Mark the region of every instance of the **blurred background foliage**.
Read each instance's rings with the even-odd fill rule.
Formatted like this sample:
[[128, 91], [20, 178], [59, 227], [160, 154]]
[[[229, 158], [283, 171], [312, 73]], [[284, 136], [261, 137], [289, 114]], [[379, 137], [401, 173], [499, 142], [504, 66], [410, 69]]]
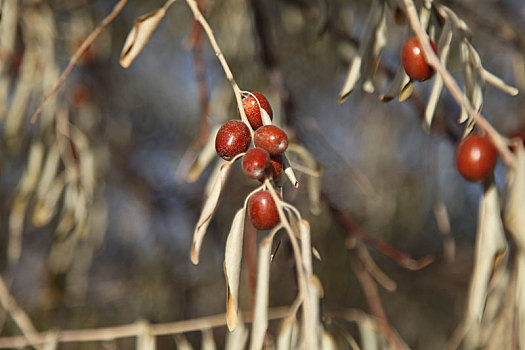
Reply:
[[[287, 127], [292, 138], [309, 149], [323, 166], [323, 205], [319, 216], [309, 213], [306, 190], [285, 185], [285, 199], [296, 205], [312, 226], [313, 242], [323, 260], [314, 264], [324, 288], [323, 310], [327, 316], [350, 307], [368, 310], [345, 247], [346, 233], [329, 207], [347, 212], [364, 230], [416, 258], [434, 253], [437, 261], [420, 271], [409, 271], [372, 249], [373, 258], [398, 284], [396, 292], [379, 291], [389, 320], [408, 344], [417, 349], [441, 348], [461, 317], [470, 275], [480, 186], [462, 180], [453, 165], [455, 143], [463, 129], [456, 123], [460, 110], [448, 93], [442, 95], [431, 132], [425, 134], [420, 125], [430, 84], [416, 85], [414, 97], [402, 103], [378, 101], [399, 63], [399, 50], [406, 36], [405, 26], [388, 22], [389, 40], [376, 77], [377, 92], [371, 95], [356, 89], [342, 105], [335, 102], [356, 45], [361, 35], [369, 5], [369, 1], [311, 0], [204, 0], [204, 11], [241, 89], [262, 92], [269, 98], [278, 122]], [[4, 136], [0, 143], [0, 218], [3, 275], [9, 280], [13, 295], [34, 321], [38, 330], [83, 328], [122, 324], [144, 318], [156, 323], [204, 316], [224, 312], [225, 291], [222, 264], [226, 237], [233, 215], [256, 184], [244, 178], [236, 164], [204, 243], [199, 266], [193, 266], [189, 259], [192, 232], [201, 208], [203, 191], [210, 169], [195, 183], [185, 182], [185, 173], [200, 146], [201, 116], [198, 85], [195, 75], [191, 12], [183, 1], [174, 4], [146, 48], [127, 71], [118, 65], [119, 52], [135, 18], [163, 5], [163, 1], [132, 1], [86, 53], [58, 93], [57, 101], [68, 106], [70, 118], [85, 134], [95, 158], [96, 191], [91, 207], [94, 223], [87, 243], [81, 243], [66, 270], [57, 273], [49, 263], [58, 218], [39, 228], [26, 215], [21, 256], [16, 264], [8, 263], [9, 219], [32, 141], [41, 136], [43, 119], [33, 126], [28, 120], [42, 98], [35, 95], [27, 104], [23, 125], [16, 134], [17, 146], [12, 146]], [[444, 1], [472, 28], [474, 43], [487, 69], [525, 91], [525, 5], [520, 0], [476, 1]], [[15, 51], [9, 57], [10, 93], [13, 97], [27, 43], [23, 36], [29, 11], [50, 11], [50, 29], [54, 34], [56, 65], [61, 72], [73, 51], [113, 7], [115, 1], [59, 0], [52, 1], [20, 0]], [[206, 37], [201, 38], [205, 81], [209, 95], [209, 129], [237, 116], [233, 93]], [[483, 111], [497, 130], [507, 135], [524, 130], [525, 104], [523, 94], [513, 98], [488, 86]], [[270, 305], [290, 305], [296, 293], [290, 249], [283, 243], [272, 265]], [[443, 257], [443, 239], [433, 211], [438, 202], [446, 205], [456, 249], [453, 261]], [[18, 333], [8, 317], [1, 315], [2, 335]], [[241, 288], [241, 308], [249, 310], [249, 291]], [[498, 167], [496, 175], [500, 182], [505, 175], [503, 167]], [[0, 120], [0, 130], [6, 135], [6, 120]], [[28, 213], [34, 210], [35, 199], [29, 200]], [[334, 329], [344, 324], [332, 319]], [[226, 331], [218, 328], [217, 338]]]

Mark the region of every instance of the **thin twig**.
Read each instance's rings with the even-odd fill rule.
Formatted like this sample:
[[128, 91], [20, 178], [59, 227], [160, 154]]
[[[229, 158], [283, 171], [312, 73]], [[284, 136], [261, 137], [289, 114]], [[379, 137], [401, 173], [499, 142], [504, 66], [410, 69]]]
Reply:
[[242, 121], [248, 126], [253, 138], [253, 131], [247, 118], [243, 107], [242, 102], [241, 91], [235, 80], [226, 60], [219, 46], [211, 28], [199, 9], [196, 0], [186, 0], [187, 3], [191, 10], [196, 21], [198, 21], [202, 26], [218, 59], [225, 73], [227, 79], [230, 83], [234, 92]]
[[68, 65], [59, 78], [51, 90], [46, 95], [31, 119], [31, 123], [35, 123], [43, 108], [48, 101], [57, 91], [65, 81], [72, 70], [80, 58], [86, 51], [93, 42], [100, 34], [107, 25], [111, 23], [122, 10], [126, 4], [128, 0], [120, 0], [115, 6], [111, 12], [83, 42], [70, 59]]
[[458, 103], [466, 110], [469, 115], [487, 135], [499, 152], [506, 165], [510, 167], [515, 167], [515, 160], [504, 139], [481, 114], [476, 111], [472, 106], [469, 100], [458, 85], [454, 78], [442, 64], [440, 60], [431, 47], [428, 35], [424, 30], [421, 25], [413, 0], [403, 0], [411, 27], [414, 31], [422, 46], [424, 55], [427, 61], [438, 73], [442, 78], [444, 83]]
[[33, 325], [30, 319], [23, 309], [19, 307], [14, 298], [10, 293], [4, 280], [0, 275], [0, 302], [2, 306], [6, 311], [12, 318], [23, 334], [23, 337], [19, 337], [30, 344], [36, 344], [35, 341], [37, 338], [37, 330]]
[[[21, 336], [0, 338], [0, 348], [21, 348], [27, 346], [46, 343], [52, 336], [58, 343], [75, 342], [85, 342], [108, 341], [123, 338], [135, 337], [142, 331], [144, 322], [140, 321], [130, 324], [112, 327], [77, 330], [50, 331], [33, 334], [32, 342]], [[150, 325], [151, 334], [155, 336], [185, 333], [195, 331], [226, 326], [226, 319], [223, 313], [222, 314], [175, 322]], [[268, 317], [270, 320], [281, 319], [289, 315], [289, 307], [276, 307], [269, 310]], [[243, 316], [249, 323], [251, 319], [247, 311]]]

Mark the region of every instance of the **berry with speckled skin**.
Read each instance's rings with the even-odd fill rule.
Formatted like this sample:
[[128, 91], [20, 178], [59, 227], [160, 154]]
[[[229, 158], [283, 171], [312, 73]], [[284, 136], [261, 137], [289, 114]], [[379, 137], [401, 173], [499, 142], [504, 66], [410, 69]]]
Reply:
[[473, 134], [462, 140], [459, 144], [456, 151], [456, 166], [460, 174], [466, 179], [473, 182], [479, 181], [484, 179], [491, 175], [497, 163], [498, 154], [496, 149], [488, 139], [478, 134]]
[[[271, 107], [268, 101], [264, 95], [259, 92], [253, 92], [254, 96], [250, 95], [243, 99], [242, 103], [247, 117], [250, 124], [254, 131], [263, 125], [260, 111], [259, 106], [265, 110], [273, 121], [273, 112]], [[259, 105], [257, 102], [258, 99]]]
[[251, 178], [260, 180], [264, 178], [269, 169], [270, 163], [270, 157], [269, 153], [261, 148], [252, 148], [247, 151], [242, 160], [242, 167], [243, 171], [247, 176]]
[[280, 221], [279, 215], [276, 204], [269, 191], [265, 190], [257, 192], [251, 196], [248, 202], [248, 215], [254, 227], [260, 230], [266, 230], [271, 229], [277, 225]]
[[261, 148], [265, 149], [269, 154], [273, 156], [281, 154], [287, 149], [288, 145], [288, 139], [286, 133], [281, 129], [274, 125], [266, 125], [259, 128], [255, 131], [254, 138], [254, 145]]
[[248, 126], [241, 121], [235, 120], [231, 120], [222, 125], [216, 136], [215, 143], [216, 152], [217, 152], [219, 156], [226, 160], [230, 160], [237, 155], [246, 151], [249, 147], [251, 140], [251, 135]]
[[[419, 41], [416, 37], [412, 37], [405, 42], [402, 48], [401, 57], [402, 64], [407, 74], [412, 80], [423, 81], [432, 77], [434, 73], [433, 68], [429, 65], [425, 59], [422, 48]], [[437, 48], [434, 42], [430, 40], [431, 47], [437, 55]]]

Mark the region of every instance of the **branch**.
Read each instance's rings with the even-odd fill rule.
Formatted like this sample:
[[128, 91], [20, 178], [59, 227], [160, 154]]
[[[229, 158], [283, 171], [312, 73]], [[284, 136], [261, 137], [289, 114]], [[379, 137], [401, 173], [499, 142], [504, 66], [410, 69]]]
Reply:
[[491, 141], [498, 150], [505, 164], [510, 167], [515, 167], [515, 160], [504, 139], [481, 114], [474, 110], [470, 102], [452, 76], [442, 64], [440, 60], [431, 47], [428, 35], [421, 26], [415, 5], [412, 0], [403, 0], [407, 13], [410, 24], [422, 46], [423, 52], [428, 64], [434, 68], [442, 78], [445, 85], [459, 104], [466, 110], [469, 115], [486, 134]]
[[243, 107], [242, 102], [241, 91], [235, 80], [226, 60], [219, 46], [211, 28], [199, 9], [196, 0], [186, 0], [187, 3], [191, 10], [196, 21], [200, 23], [209, 39], [213, 49], [225, 73], [226, 77], [232, 86], [236, 99], [241, 118], [244, 123], [248, 126], [253, 138], [253, 131], [247, 118]]
[[10, 293], [6, 284], [2, 277], [0, 277], [0, 302], [2, 306], [9, 314], [12, 318], [23, 334], [23, 336], [19, 338], [31, 344], [36, 344], [35, 341], [37, 338], [37, 331], [33, 325], [30, 319], [24, 311], [23, 309], [18, 306], [14, 298]]
[[[21, 336], [0, 338], [0, 349], [4, 349], [21, 348], [26, 346], [42, 344], [46, 343], [50, 339], [54, 339], [57, 343], [107, 341], [122, 338], [137, 337], [143, 330], [144, 321], [139, 321], [131, 324], [111, 327], [77, 330], [51, 331], [37, 333], [33, 333], [31, 341]], [[218, 327], [222, 327], [226, 325], [226, 318], [223, 313], [216, 315], [182, 321], [159, 324], [154, 324], [150, 326], [151, 334], [155, 336], [177, 334]], [[289, 315], [290, 310], [288, 306], [269, 309], [268, 318], [272, 320], [281, 319]], [[251, 321], [249, 311], [242, 316]]]
[[120, 0], [115, 6], [112, 11], [83, 42], [71, 58], [67, 66], [51, 90], [46, 95], [31, 119], [31, 123], [35, 123], [43, 108], [48, 101], [57, 91], [65, 81], [72, 70], [80, 58], [107, 25], [111, 23], [122, 10], [126, 4], [128, 0]]

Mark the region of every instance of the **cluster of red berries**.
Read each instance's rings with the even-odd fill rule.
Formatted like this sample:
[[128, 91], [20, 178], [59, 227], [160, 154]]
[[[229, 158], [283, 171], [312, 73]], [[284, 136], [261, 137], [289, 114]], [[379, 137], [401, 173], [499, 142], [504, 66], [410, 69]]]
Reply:
[[[280, 178], [283, 170], [283, 162], [282, 153], [288, 148], [288, 141], [287, 134], [281, 129], [274, 125], [264, 125], [260, 107], [273, 119], [273, 112], [267, 99], [261, 93], [255, 92], [243, 99], [243, 107], [250, 125], [254, 131], [253, 142], [255, 147], [250, 148], [251, 136], [249, 127], [240, 120], [231, 120], [225, 123], [218, 131], [215, 142], [216, 151], [224, 160], [231, 160], [237, 155], [245, 152], [242, 158], [242, 170], [250, 178], [262, 181], [266, 178], [272, 178], [275, 182]], [[276, 205], [269, 191], [264, 190], [253, 194], [248, 201], [248, 215], [253, 225], [258, 229], [263, 230], [270, 229], [277, 225], [280, 220]]]
[[[434, 72], [433, 68], [429, 66], [429, 65], [425, 59], [421, 45], [419, 41], [416, 37], [412, 37], [405, 42], [402, 48], [401, 55], [401, 61], [406, 73], [412, 80], [419, 81], [424, 81], [429, 79], [433, 76]], [[434, 42], [430, 39], [430, 44], [435, 53], [438, 54], [437, 48]]]

